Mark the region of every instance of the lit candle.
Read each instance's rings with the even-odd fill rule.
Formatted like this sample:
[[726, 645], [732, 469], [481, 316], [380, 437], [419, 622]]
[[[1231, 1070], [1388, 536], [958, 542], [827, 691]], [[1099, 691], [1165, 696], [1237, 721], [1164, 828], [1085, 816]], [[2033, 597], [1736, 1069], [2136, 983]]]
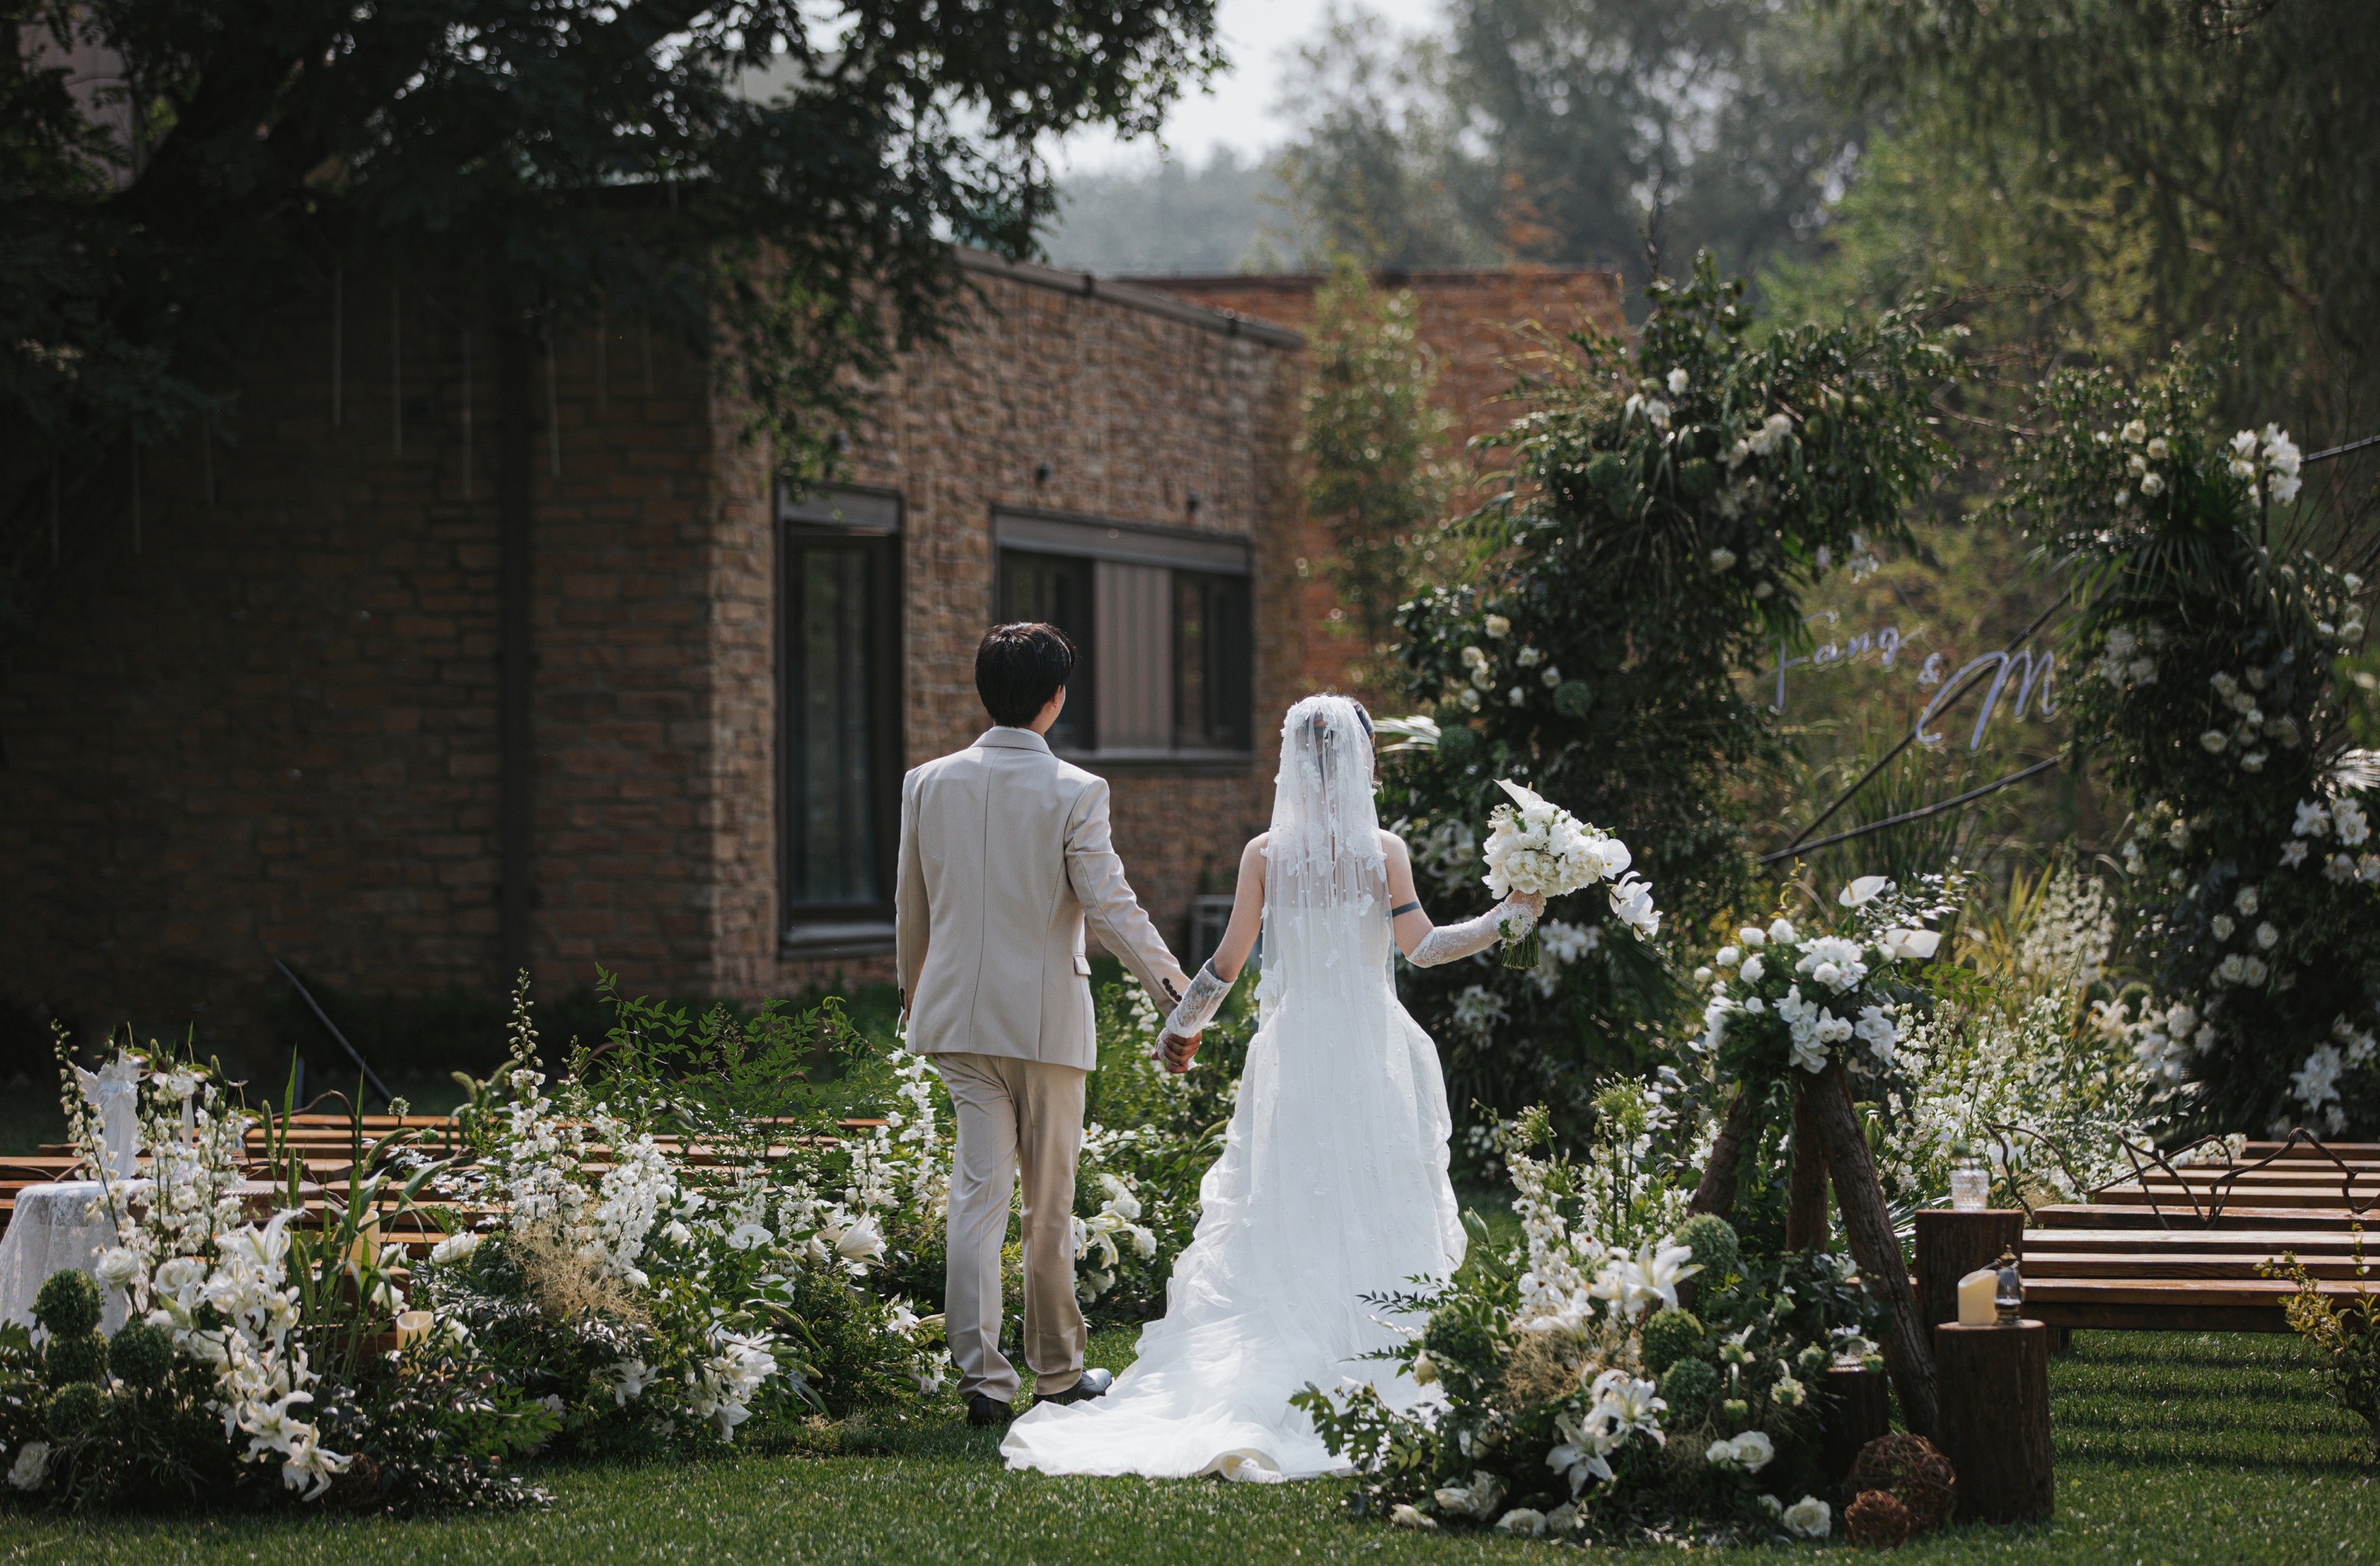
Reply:
[[1962, 1276], [1957, 1285], [1958, 1320], [1961, 1325], [1987, 1325], [1997, 1321], [1997, 1298], [1998, 1272], [1996, 1267], [1985, 1267]]

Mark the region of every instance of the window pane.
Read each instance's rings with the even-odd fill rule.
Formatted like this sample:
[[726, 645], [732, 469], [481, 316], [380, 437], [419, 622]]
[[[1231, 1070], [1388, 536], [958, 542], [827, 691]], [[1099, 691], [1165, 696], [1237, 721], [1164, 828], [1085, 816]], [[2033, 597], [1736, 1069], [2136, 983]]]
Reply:
[[1176, 571], [1173, 576], [1174, 739], [1182, 748], [1245, 750], [1251, 747], [1252, 662], [1251, 595], [1246, 578]]
[[1103, 753], [1168, 750], [1174, 730], [1172, 576], [1167, 567], [1099, 561], [1096, 567], [1099, 748]]
[[794, 610], [791, 710], [792, 904], [811, 905], [864, 904], [882, 901], [878, 874], [875, 755], [871, 727], [875, 644], [870, 611], [876, 551], [858, 544], [796, 544], [792, 550]]
[[1093, 563], [1087, 559], [1003, 550], [1001, 554], [1001, 622], [1032, 621], [1055, 625], [1075, 642], [1078, 657], [1075, 672], [1068, 683], [1068, 701], [1061, 717], [1047, 736], [1054, 749], [1088, 752], [1097, 745], [1097, 651]]

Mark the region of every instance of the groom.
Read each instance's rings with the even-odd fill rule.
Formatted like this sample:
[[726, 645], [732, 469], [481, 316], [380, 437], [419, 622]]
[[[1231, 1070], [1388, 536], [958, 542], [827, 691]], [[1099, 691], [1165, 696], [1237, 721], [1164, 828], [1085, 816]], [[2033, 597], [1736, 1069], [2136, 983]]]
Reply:
[[1130, 888], [1111, 842], [1107, 782], [1054, 757], [1044, 736], [1062, 712], [1076, 650], [1061, 630], [1045, 624], [1008, 624], [989, 630], [976, 654], [975, 685], [994, 725], [968, 748], [919, 766], [904, 779], [896, 898], [897, 966], [910, 1050], [933, 1056], [955, 1107], [955, 1152], [947, 1227], [946, 1331], [972, 1425], [993, 1426], [1010, 1417], [1020, 1378], [998, 1346], [1002, 1315], [1002, 1260], [1014, 1177], [1023, 1176], [1024, 1350], [1040, 1401], [1065, 1404], [1102, 1395], [1112, 1377], [1083, 1368], [1086, 1331], [1075, 1292], [1072, 1212], [1087, 1074], [1097, 1062], [1085, 922], [1168, 1007], [1188, 983]]

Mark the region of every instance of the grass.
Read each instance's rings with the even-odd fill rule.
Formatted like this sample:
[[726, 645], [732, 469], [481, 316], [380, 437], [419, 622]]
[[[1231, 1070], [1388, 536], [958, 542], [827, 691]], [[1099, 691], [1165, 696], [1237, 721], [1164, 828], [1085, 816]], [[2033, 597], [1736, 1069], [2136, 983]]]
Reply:
[[[1549, 1544], [1472, 1536], [1419, 1536], [1343, 1517], [1339, 1482], [1272, 1487], [1014, 1475], [1000, 1466], [993, 1435], [950, 1423], [925, 1430], [850, 1431], [856, 1451], [834, 1457], [753, 1455], [649, 1466], [550, 1466], [540, 1476], [556, 1497], [551, 1510], [514, 1517], [15, 1520], [0, 1535], [0, 1561], [155, 1563], [164, 1561], [473, 1566], [480, 1562], [604, 1561], [991, 1563], [1149, 1562], [1168, 1566], [1313, 1561], [1522, 1562], [1578, 1559]], [[2058, 1476], [2058, 1515], [2043, 1527], [1953, 1529], [1909, 1548], [1906, 1561], [2158, 1562], [2380, 1561], [2380, 1473], [2366, 1465], [2361, 1426], [2322, 1401], [2294, 1339], [2256, 1336], [2085, 1334], [2052, 1368]], [[1094, 1338], [1093, 1361], [1117, 1366], [1130, 1360], [1132, 1333], [1111, 1329]], [[1706, 1553], [1705, 1560], [1779, 1561], [1789, 1556], [1767, 1549]]]

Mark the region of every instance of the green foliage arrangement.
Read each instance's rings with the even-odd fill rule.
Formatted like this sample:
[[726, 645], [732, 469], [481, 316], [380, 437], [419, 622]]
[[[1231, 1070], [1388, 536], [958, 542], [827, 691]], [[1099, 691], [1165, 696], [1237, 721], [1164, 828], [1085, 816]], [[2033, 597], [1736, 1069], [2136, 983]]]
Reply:
[[[1780, 330], [1755, 343], [1738, 283], [1721, 283], [1706, 256], [1689, 282], [1653, 286], [1654, 311], [1635, 339], [1581, 334], [1571, 366], [1531, 387], [1537, 407], [1505, 436], [1515, 462], [1515, 499], [1468, 523], [1484, 562], [1475, 581], [1418, 598], [1402, 612], [1410, 695], [1435, 710], [1436, 743], [1396, 752], [1384, 782], [1383, 816], [1396, 819], [1448, 917], [1483, 905], [1475, 833], [1507, 776], [1624, 838], [1678, 927], [1691, 930], [1744, 897], [1752, 880], [1736, 803], [1746, 772], [1779, 757], [1774, 717], [1738, 680], [1779, 640], [1805, 644], [1799, 595], [1828, 572], [1905, 535], [1904, 513], [1941, 455], [1928, 419], [1929, 397], [1955, 368], [1943, 344], [1913, 317], [1893, 314], [1871, 324]], [[1678, 993], [1657, 957], [1556, 905], [1544, 930], [1545, 968], [1511, 976], [1471, 963], [1411, 976], [1407, 993], [1445, 1050], [1456, 1092], [1507, 1108], [1542, 1099], [1575, 1119], [1597, 1067], [1643, 1068]], [[1509, 1048], [1513, 1034], [1541, 1041], [1534, 1052]]]
[[2269, 547], [2269, 527], [2298, 498], [2300, 453], [2277, 427], [2224, 435], [2211, 417], [2212, 376], [2185, 359], [2131, 387], [2110, 372], [2064, 372], [2046, 385], [2006, 507], [2059, 564], [2079, 604], [2071, 703], [2077, 760], [2095, 747], [2131, 808], [2120, 896], [2131, 945], [2156, 997], [2133, 1018], [2143, 1051], [2181, 1091], [2193, 1117], [2218, 1130], [2307, 1123], [2330, 1135], [2380, 1124], [2380, 1086], [2373, 1036], [2380, 983], [2380, 846], [2370, 840], [2377, 772], [2350, 741], [2362, 695], [2341, 668], [2365, 643], [2362, 582], [2305, 552]]
[[1694, 1128], [1659, 1092], [1621, 1083], [1599, 1095], [1597, 1129], [1576, 1160], [1544, 1150], [1550, 1118], [1539, 1108], [1498, 1129], [1524, 1240], [1503, 1248], [1474, 1215], [1471, 1254], [1454, 1279], [1438, 1290], [1381, 1302], [1427, 1323], [1398, 1357], [1444, 1401], [1438, 1409], [1400, 1408], [1371, 1388], [1340, 1398], [1313, 1388], [1297, 1397], [1328, 1443], [1368, 1482], [1354, 1504], [1411, 1527], [1470, 1526], [1613, 1542], [1649, 1536], [1693, 1541], [1827, 1535], [1830, 1479], [1818, 1462], [1828, 1370], [1838, 1365], [1881, 1373], [1868, 1332], [1877, 1317], [1867, 1289], [1845, 1260], [1824, 1253], [1754, 1254], [1718, 1217], [1684, 1218], [1685, 1194], [1669, 1179]]

